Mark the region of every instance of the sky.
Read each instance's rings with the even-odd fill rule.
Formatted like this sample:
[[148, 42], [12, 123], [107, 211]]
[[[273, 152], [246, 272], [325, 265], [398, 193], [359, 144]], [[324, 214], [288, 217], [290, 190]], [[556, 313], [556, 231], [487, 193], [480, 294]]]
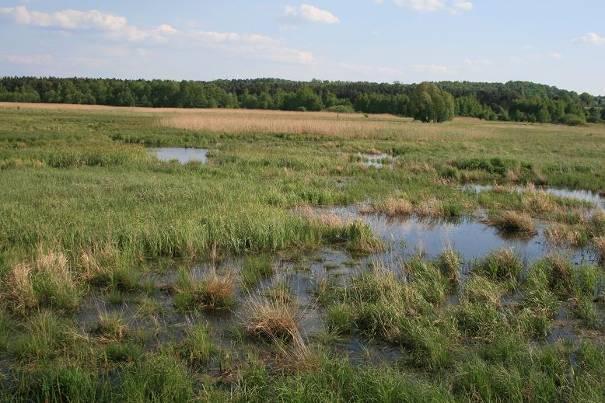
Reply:
[[605, 95], [605, 0], [306, 0], [301, 2], [286, 0], [170, 0], [0, 0], [0, 75], [71, 76], [191, 80], [273, 77], [297, 80], [331, 80], [411, 83], [425, 81], [454, 80], [504, 82], [511, 80], [533, 81], [596, 95]]

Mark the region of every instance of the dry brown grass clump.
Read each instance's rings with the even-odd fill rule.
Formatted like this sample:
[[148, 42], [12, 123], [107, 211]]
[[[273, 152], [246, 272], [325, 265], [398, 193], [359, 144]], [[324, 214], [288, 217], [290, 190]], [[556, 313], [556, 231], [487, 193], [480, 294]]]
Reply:
[[202, 282], [202, 289], [203, 303], [210, 308], [217, 308], [226, 307], [232, 304], [235, 298], [235, 277], [231, 272], [226, 273], [228, 274], [220, 275], [213, 273], [205, 278]]
[[111, 268], [110, 267], [112, 262], [115, 258], [116, 252], [114, 248], [108, 245], [101, 247], [95, 247], [87, 249], [83, 249], [80, 253], [78, 260], [78, 264], [81, 271], [82, 278], [86, 281], [92, 281], [110, 275]]
[[528, 214], [511, 211], [507, 211], [495, 216], [490, 219], [490, 224], [505, 232], [514, 233], [518, 233], [526, 235], [531, 235], [536, 233], [535, 226], [533, 219]]
[[33, 287], [32, 275], [33, 268], [27, 264], [21, 263], [12, 267], [8, 274], [4, 285], [5, 289], [3, 293], [3, 299], [7, 300], [14, 311], [19, 312], [23, 312], [37, 306], [38, 304], [38, 299]]
[[554, 245], [558, 245], [561, 246], [565, 245], [574, 246], [580, 246], [582, 243], [584, 238], [582, 232], [575, 227], [570, 225], [554, 223], [549, 226], [545, 229], [544, 234], [547, 240]]
[[184, 309], [200, 308], [208, 310], [223, 309], [230, 308], [235, 302], [235, 294], [236, 278], [232, 271], [220, 275], [213, 271], [205, 275], [203, 279], [198, 279], [190, 272], [181, 272], [175, 288], [176, 294], [175, 301], [176, 305]]
[[301, 206], [296, 208], [296, 211], [299, 215], [313, 223], [323, 227], [336, 228], [342, 228], [346, 226], [352, 222], [343, 218], [333, 213], [329, 212], [325, 212], [316, 210], [309, 206]]
[[537, 214], [540, 214], [556, 212], [559, 208], [553, 196], [542, 190], [538, 190], [534, 185], [530, 184], [524, 190], [522, 196], [522, 203], [524, 210]]
[[423, 200], [415, 206], [414, 212], [420, 217], [433, 218], [438, 218], [444, 215], [443, 203], [440, 200], [433, 198]]
[[250, 299], [246, 308], [243, 319], [246, 332], [251, 336], [275, 340], [291, 341], [300, 339], [300, 334], [298, 326], [298, 309], [294, 305], [264, 298], [255, 297]]
[[414, 207], [412, 203], [406, 199], [402, 198], [389, 198], [384, 201], [380, 203], [376, 203], [369, 206], [361, 211], [364, 213], [373, 213], [384, 214], [389, 217], [404, 217], [413, 213]]
[[9, 306], [14, 312], [23, 314], [30, 309], [40, 306], [51, 306], [63, 309], [74, 309], [79, 299], [78, 279], [71, 269], [67, 258], [63, 252], [47, 251], [39, 248], [36, 259], [30, 263], [20, 263], [12, 267], [7, 276], [3, 285], [4, 290], [1, 294], [2, 298], [10, 302]]
[[102, 342], [109, 342], [120, 341], [127, 335], [128, 327], [123, 318], [119, 313], [111, 312], [100, 312], [98, 322], [96, 329], [96, 332], [99, 336]]

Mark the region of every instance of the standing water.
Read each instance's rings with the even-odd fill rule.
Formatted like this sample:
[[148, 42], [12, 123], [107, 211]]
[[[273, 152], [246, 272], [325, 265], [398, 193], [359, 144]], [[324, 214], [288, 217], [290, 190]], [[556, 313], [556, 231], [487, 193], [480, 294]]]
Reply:
[[593, 262], [596, 258], [592, 251], [580, 249], [566, 249], [550, 245], [544, 236], [544, 225], [538, 225], [538, 230], [536, 235], [532, 237], [520, 237], [510, 236], [479, 220], [471, 218], [467, 218], [456, 221], [440, 220], [427, 220], [414, 217], [399, 219], [392, 219], [380, 214], [361, 214], [355, 207], [331, 208], [333, 213], [346, 219], [359, 219], [368, 224], [375, 234], [387, 243], [389, 251], [383, 257], [397, 256], [408, 258], [420, 253], [429, 258], [434, 258], [440, 255], [445, 249], [453, 248], [460, 254], [466, 263], [470, 263], [481, 258], [498, 249], [512, 249], [521, 259], [527, 265], [553, 253], [567, 254], [576, 264]]
[[170, 148], [157, 148], [151, 149], [152, 154], [161, 161], [169, 162], [170, 161], [177, 161], [181, 164], [186, 164], [190, 162], [194, 162], [207, 163], [207, 155], [208, 151], [207, 149], [191, 148], [181, 148], [174, 147]]

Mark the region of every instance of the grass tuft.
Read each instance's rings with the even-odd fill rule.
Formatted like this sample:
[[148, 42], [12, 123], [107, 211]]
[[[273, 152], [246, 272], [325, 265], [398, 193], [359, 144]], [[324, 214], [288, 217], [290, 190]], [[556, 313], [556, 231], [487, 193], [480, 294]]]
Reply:
[[518, 279], [520, 274], [523, 269], [523, 266], [518, 256], [510, 249], [501, 249], [491, 253], [475, 266], [473, 270], [476, 274], [482, 275], [489, 279], [506, 284], [508, 288], [515, 288], [518, 283]]
[[365, 213], [383, 214], [389, 217], [406, 217], [414, 212], [414, 207], [412, 203], [408, 200], [403, 198], [389, 198], [379, 203], [374, 203], [362, 211]]
[[245, 258], [241, 272], [241, 279], [242, 283], [245, 288], [251, 288], [257, 286], [259, 282], [273, 275], [273, 266], [271, 257], [267, 255], [263, 255], [259, 256], [248, 256]]
[[219, 310], [230, 309], [235, 303], [235, 277], [231, 271], [219, 276], [214, 270], [210, 273], [207, 273], [202, 279], [198, 279], [189, 271], [184, 270], [179, 272], [179, 276], [175, 288], [176, 292], [175, 299], [175, 304], [177, 308], [185, 310], [199, 308], [207, 310]]
[[99, 315], [98, 321], [95, 332], [103, 342], [118, 342], [125, 338], [128, 331], [128, 327], [122, 315], [117, 312], [101, 312]]
[[292, 341], [300, 338], [298, 324], [298, 311], [296, 307], [292, 305], [270, 300], [265, 298], [253, 297], [247, 303], [243, 320], [245, 330], [251, 336], [274, 340]]
[[436, 264], [439, 269], [441, 273], [448, 281], [451, 287], [451, 288], [455, 288], [458, 284], [460, 280], [460, 272], [462, 268], [462, 258], [458, 252], [451, 248], [448, 248], [441, 253], [437, 259]]
[[532, 218], [528, 214], [511, 211], [506, 211], [497, 215], [496, 215], [489, 220], [491, 224], [504, 232], [511, 233], [521, 234], [526, 236], [530, 236], [536, 233], [535, 225]]
[[7, 300], [9, 307], [16, 313], [23, 315], [28, 311], [39, 306], [55, 308], [67, 311], [73, 311], [79, 304], [81, 293], [76, 275], [71, 270], [67, 257], [61, 252], [44, 252], [39, 249], [37, 258], [31, 263], [21, 263], [12, 267], [5, 279], [5, 291], [1, 294], [3, 299]]
[[211, 339], [209, 332], [208, 326], [203, 324], [195, 324], [188, 329], [186, 336], [181, 348], [182, 354], [189, 364], [195, 367], [203, 367], [207, 365], [216, 354], [218, 351]]

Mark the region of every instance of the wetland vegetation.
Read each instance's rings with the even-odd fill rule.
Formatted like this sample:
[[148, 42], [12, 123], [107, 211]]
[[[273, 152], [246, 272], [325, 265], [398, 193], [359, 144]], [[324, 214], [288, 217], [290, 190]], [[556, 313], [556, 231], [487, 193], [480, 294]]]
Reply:
[[[442, 124], [424, 124], [390, 115], [260, 111], [137, 109], [77, 106], [0, 104], [0, 396], [7, 401], [81, 402], [96, 401], [361, 401], [546, 401], [597, 402], [605, 399], [605, 213], [600, 203], [605, 186], [605, 125], [595, 123], [577, 127], [458, 119]], [[184, 161], [178, 153], [162, 159], [153, 149], [179, 149], [201, 160]]]

